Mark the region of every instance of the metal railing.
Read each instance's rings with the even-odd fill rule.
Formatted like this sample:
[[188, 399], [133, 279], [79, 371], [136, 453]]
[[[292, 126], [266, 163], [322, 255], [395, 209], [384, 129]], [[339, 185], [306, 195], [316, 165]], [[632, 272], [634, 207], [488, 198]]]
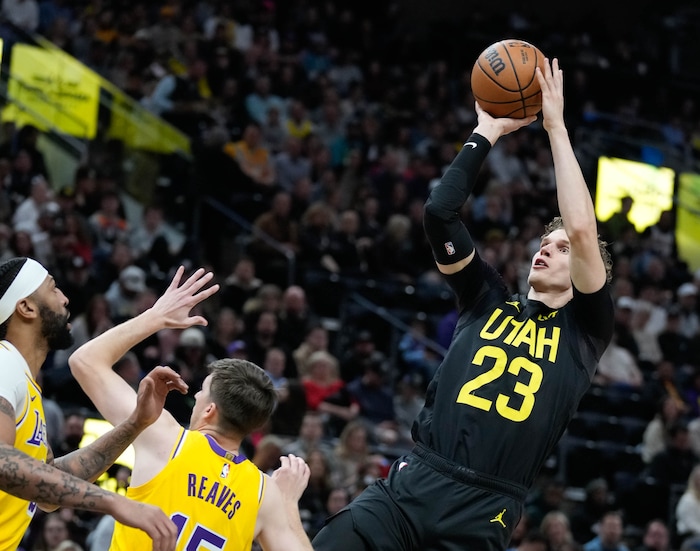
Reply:
[[254, 226], [246, 219], [235, 211], [220, 201], [209, 196], [203, 196], [200, 200], [200, 204], [195, 213], [193, 228], [193, 232], [195, 236], [200, 236], [201, 217], [203, 216], [202, 207], [207, 206], [212, 208], [221, 214], [239, 227], [251, 237], [259, 239], [285, 257], [287, 261], [287, 286], [291, 285], [295, 283], [296, 275], [296, 254], [283, 245], [266, 233]]

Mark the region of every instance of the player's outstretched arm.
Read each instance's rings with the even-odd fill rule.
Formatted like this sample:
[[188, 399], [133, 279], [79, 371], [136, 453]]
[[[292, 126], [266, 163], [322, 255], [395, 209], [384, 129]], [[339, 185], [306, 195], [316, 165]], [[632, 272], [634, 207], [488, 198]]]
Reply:
[[[128, 418], [87, 446], [53, 460], [53, 466], [88, 481], [93, 482], [110, 467], [135, 439], [161, 416], [168, 392], [175, 390], [185, 394], [187, 386], [178, 374], [169, 367], [158, 366], [145, 376], [139, 385], [135, 407]], [[120, 383], [114, 380], [114, 384]]]
[[[73, 375], [104, 418], [114, 425], [118, 425], [128, 419], [136, 405], [136, 395], [132, 388], [112, 370], [112, 366], [129, 350], [147, 337], [165, 328], [185, 328], [195, 325], [207, 326], [207, 320], [201, 316], [189, 316], [193, 307], [212, 295], [218, 290], [219, 286], [215, 285], [205, 288], [213, 278], [213, 274], [202, 269], [198, 270], [185, 281], [181, 282], [185, 269], [181, 266], [177, 271], [168, 288], [152, 307], [134, 318], [112, 328], [78, 348], [70, 357], [69, 364]], [[175, 423], [171, 416], [167, 416]]]
[[313, 551], [313, 547], [303, 527], [299, 514], [298, 501], [307, 485], [310, 473], [308, 466], [302, 458], [291, 455], [280, 457], [281, 466], [268, 480], [267, 487], [259, 513], [258, 524], [260, 530], [257, 538], [264, 551]]
[[606, 269], [600, 253], [596, 217], [592, 199], [573, 149], [564, 120], [564, 94], [563, 75], [557, 59], [550, 61], [545, 59], [545, 70], [535, 69], [542, 93], [543, 125], [549, 136], [554, 165], [559, 209], [570, 244], [570, 254], [571, 278], [576, 288], [583, 293], [590, 293], [600, 290], [606, 280]]
[[492, 146], [502, 136], [519, 129], [535, 121], [536, 117], [532, 116], [524, 119], [494, 118], [483, 110], [477, 103], [475, 107], [478, 115], [478, 123], [473, 132], [446, 171], [438, 185], [433, 188], [424, 207], [424, 230], [432, 249], [438, 270], [444, 274], [454, 274], [465, 268], [475, 256], [474, 244], [467, 230], [461, 220], [460, 211], [472, 191], [480, 168]]
[[37, 460], [14, 448], [15, 425], [14, 420], [14, 407], [5, 399], [0, 397], [0, 490], [19, 498], [56, 507], [68, 507], [88, 510], [111, 515], [125, 524], [143, 530], [153, 539], [154, 545], [153, 549], [159, 551], [168, 551], [174, 549], [177, 534], [176, 527], [160, 509], [135, 502], [117, 494], [100, 488], [93, 484]]

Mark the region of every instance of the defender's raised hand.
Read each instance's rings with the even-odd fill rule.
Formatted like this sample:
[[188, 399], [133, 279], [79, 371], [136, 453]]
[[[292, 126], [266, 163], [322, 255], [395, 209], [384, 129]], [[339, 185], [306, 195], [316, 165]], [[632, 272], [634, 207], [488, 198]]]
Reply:
[[167, 394], [173, 389], [183, 394], [187, 394], [188, 386], [177, 372], [166, 366], [157, 366], [146, 375], [139, 384], [136, 407], [132, 415], [133, 423], [140, 427], [147, 427], [156, 421], [163, 410]]
[[203, 316], [189, 316], [192, 308], [216, 293], [220, 289], [218, 284], [205, 288], [214, 276], [212, 272], [207, 272], [202, 268], [198, 269], [186, 280], [181, 285], [181, 280], [184, 273], [184, 267], [180, 266], [165, 292], [156, 302], [151, 309], [153, 313], [161, 317], [165, 328], [185, 328], [197, 325], [205, 326], [209, 323]]

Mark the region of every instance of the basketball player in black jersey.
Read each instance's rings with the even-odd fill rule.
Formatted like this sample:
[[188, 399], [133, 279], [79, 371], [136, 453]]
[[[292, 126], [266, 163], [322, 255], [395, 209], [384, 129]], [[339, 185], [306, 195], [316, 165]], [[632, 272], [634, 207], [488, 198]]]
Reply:
[[451, 346], [429, 386], [425, 406], [413, 425], [414, 450], [394, 463], [387, 478], [370, 486], [346, 508], [329, 519], [312, 543], [317, 551], [505, 550], [520, 516], [524, 499], [542, 465], [561, 436], [590, 384], [599, 359], [613, 333], [613, 304], [609, 289], [610, 257], [600, 241], [591, 197], [570, 143], [563, 116], [563, 77], [556, 59], [537, 75], [542, 88], [544, 125], [552, 149], [561, 217], [548, 224], [531, 264], [528, 295], [509, 295], [499, 274], [481, 259], [458, 213], [470, 193], [483, 160], [498, 138], [532, 123], [536, 117], [524, 119], [493, 118], [477, 106], [478, 124], [427, 201], [424, 210], [424, 225], [438, 268], [458, 296], [460, 315]]

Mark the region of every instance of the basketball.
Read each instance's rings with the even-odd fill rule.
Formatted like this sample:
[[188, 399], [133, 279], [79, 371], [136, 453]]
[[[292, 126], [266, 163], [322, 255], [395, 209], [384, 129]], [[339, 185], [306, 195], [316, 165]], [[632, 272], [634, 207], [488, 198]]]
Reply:
[[544, 55], [538, 48], [527, 42], [516, 39], [507, 39], [495, 43], [487, 47], [478, 57], [472, 69], [471, 78], [471, 88], [475, 99], [485, 111], [495, 117], [524, 118], [538, 113], [541, 109], [541, 93], [535, 70], [537, 66], [544, 70]]

